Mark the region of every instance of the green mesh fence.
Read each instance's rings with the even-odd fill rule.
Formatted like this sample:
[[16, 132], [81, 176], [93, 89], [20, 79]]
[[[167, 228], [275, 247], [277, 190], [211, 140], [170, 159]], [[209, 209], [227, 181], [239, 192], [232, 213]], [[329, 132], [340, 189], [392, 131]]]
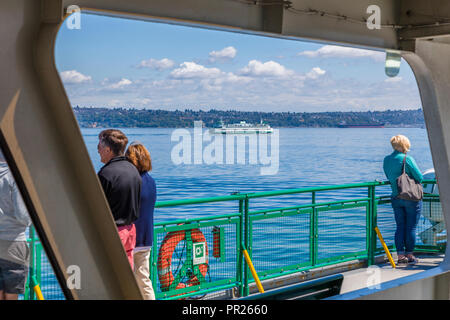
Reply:
[[198, 298], [203, 297], [191, 292], [211, 291], [218, 288], [233, 287], [238, 283], [240, 274], [237, 272], [240, 259], [240, 217], [229, 216], [229, 218], [181, 224], [169, 224], [155, 228], [155, 242], [157, 250], [153, 253], [152, 274], [153, 285], [157, 298], [164, 298], [177, 297], [183, 293], [183, 297]]
[[311, 265], [310, 248], [310, 222], [311, 210], [281, 210], [276, 212], [253, 214], [250, 218], [250, 239], [249, 254], [251, 255], [253, 264], [261, 279], [265, 279], [273, 275], [286, 273], [291, 270], [297, 270]]
[[40, 269], [41, 271], [37, 280], [40, 284], [40, 288], [45, 300], [61, 300], [65, 299], [64, 295], [54, 273], [53, 269], [50, 264], [46, 255], [40, 243], [36, 244], [37, 251], [36, 256], [37, 261], [40, 265]]
[[[160, 217], [192, 217], [188, 219], [159, 222], [155, 223], [153, 251], [150, 260], [151, 276], [157, 299], [201, 299], [207, 294], [236, 287], [241, 295], [248, 295], [248, 283], [253, 281], [243, 258], [243, 245], [247, 248], [255, 268], [261, 280], [326, 265], [338, 263], [354, 259], [366, 259], [370, 265], [375, 255], [385, 254], [373, 228], [377, 225], [390, 250], [395, 250], [394, 237], [396, 226], [390, 200], [390, 186], [385, 182], [372, 182], [348, 185], [310, 188], [208, 198], [157, 202], [155, 214]], [[417, 229], [416, 251], [431, 252], [443, 252], [445, 248], [446, 234], [439, 197], [427, 194], [423, 201], [422, 213]], [[46, 299], [65, 299], [39, 241], [35, 239], [32, 245], [34, 258], [30, 263], [30, 274], [35, 276]], [[32, 289], [28, 287], [23, 299], [35, 299]]]
[[[378, 203], [377, 208], [377, 225], [384, 240], [386, 244], [390, 250], [395, 247], [394, 238], [396, 227], [393, 210], [391, 205], [390, 200], [387, 200], [382, 202]], [[382, 245], [379, 239], [377, 237], [376, 247], [378, 253], [383, 251]]]
[[426, 197], [423, 203], [422, 211], [421, 220], [419, 221], [417, 233], [418, 238], [417, 240], [420, 245], [427, 246], [432, 247], [430, 248], [440, 247], [438, 250], [442, 249], [446, 242], [446, 232], [445, 223], [439, 198], [433, 197]]
[[[438, 197], [426, 194], [423, 198], [421, 215], [416, 230], [416, 246], [414, 250], [424, 252], [432, 252], [439, 251], [443, 252], [446, 244], [446, 230], [440, 202]], [[393, 210], [389, 198], [384, 198], [377, 204], [377, 223], [384, 240], [388, 246], [389, 249], [395, 251], [395, 235], [396, 225]], [[377, 252], [382, 252], [382, 246], [378, 238], [377, 241]]]
[[340, 208], [336, 209], [328, 208], [318, 208], [318, 252], [317, 254], [318, 264], [339, 260], [366, 254], [366, 236], [368, 203], [366, 202], [355, 206], [347, 204], [343, 204]]
[[[36, 300], [37, 298], [33, 288], [37, 284], [38, 284], [45, 300], [64, 300], [65, 297], [57, 280], [52, 267], [49, 262], [41, 243], [39, 241], [36, 237], [33, 242], [31, 239], [27, 242], [30, 248], [30, 264], [29, 273], [27, 279], [25, 294], [20, 298], [27, 300]], [[32, 278], [34, 277], [37, 283], [33, 283]], [[35, 234], [32, 230], [29, 234]]]

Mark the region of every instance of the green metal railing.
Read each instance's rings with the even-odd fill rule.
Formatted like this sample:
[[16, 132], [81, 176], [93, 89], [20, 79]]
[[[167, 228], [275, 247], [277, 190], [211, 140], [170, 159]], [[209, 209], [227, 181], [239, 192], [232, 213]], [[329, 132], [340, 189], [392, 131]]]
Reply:
[[[177, 299], [200, 295], [229, 288], [238, 288], [239, 295], [244, 296], [249, 295], [249, 285], [252, 281], [248, 267], [243, 262], [241, 241], [248, 251], [261, 281], [297, 272], [357, 259], [366, 259], [369, 266], [374, 264], [375, 256], [383, 253], [374, 229], [377, 224], [378, 207], [391, 202], [389, 197], [376, 195], [376, 188], [387, 186], [385, 193], [390, 193], [389, 182], [375, 182], [363, 183], [243, 194], [234, 194], [230, 196], [159, 202], [156, 207], [163, 208], [228, 202], [235, 203], [230, 215], [214, 216], [207, 219], [200, 218], [158, 223], [155, 226], [154, 246], [151, 264], [153, 285], [157, 289], [156, 296], [160, 299]], [[161, 257], [158, 263], [158, 253], [164, 236], [171, 232], [198, 229], [204, 233], [207, 244], [211, 245], [215, 240], [208, 239], [208, 227], [225, 225], [234, 226], [224, 234], [234, 240], [234, 245], [229, 245], [225, 255], [219, 262], [209, 255], [209, 272], [214, 273], [224, 267], [232, 271], [224, 278], [213, 274], [207, 282], [176, 289], [183, 281], [189, 285], [189, 278], [201, 276], [198, 270], [185, 273], [181, 276], [166, 279], [158, 277], [158, 272], [161, 268]], [[286, 196], [308, 195], [309, 200], [295, 206], [254, 210], [249, 204], [261, 198], [267, 198]], [[322, 201], [318, 199], [320, 194], [348, 189], [353, 190], [362, 188], [366, 190], [365, 195], [358, 198], [348, 197], [342, 200]], [[419, 245], [415, 249], [422, 252], [443, 252], [446, 244], [432, 245]], [[439, 196], [427, 195], [423, 202], [439, 201]], [[190, 250], [187, 255], [177, 257], [180, 261], [184, 259], [190, 263]], [[394, 250], [393, 235], [387, 238], [392, 243], [387, 246]], [[358, 234], [361, 241], [350, 243]], [[390, 207], [391, 225], [395, 225]], [[352, 224], [344, 223], [352, 216]], [[168, 255], [173, 258], [176, 254], [170, 251]], [[435, 183], [434, 179], [423, 183]], [[165, 286], [169, 281], [173, 286]], [[191, 264], [187, 269], [195, 267]], [[177, 273], [174, 267], [173, 274]]]
[[22, 298], [26, 300], [38, 300], [34, 287], [38, 285], [45, 300], [61, 300], [65, 299], [64, 295], [51, 267], [43, 247], [33, 227], [29, 227], [29, 237], [28, 242], [30, 249], [30, 265], [24, 294]]
[[[390, 187], [388, 182], [374, 182], [252, 193], [238, 193], [227, 196], [157, 202], [155, 214], [162, 216], [164, 210], [169, 210], [172, 215], [176, 212], [194, 214], [198, 212], [199, 217], [155, 223], [153, 248], [150, 260], [151, 276], [157, 299], [196, 298], [226, 289], [234, 289], [237, 296], [249, 296], [249, 285], [254, 281], [243, 258], [243, 247], [246, 247], [261, 281], [298, 272], [358, 259], [366, 260], [368, 265], [372, 265], [376, 256], [384, 253], [374, 230], [378, 225], [390, 250], [394, 250], [393, 237], [395, 223], [390, 205]], [[419, 243], [414, 250], [422, 252], [444, 252], [446, 243], [432, 244]], [[425, 195], [424, 206], [439, 204], [439, 195]], [[39, 264], [31, 265], [30, 271], [38, 280], [41, 273]], [[204, 216], [208, 211], [221, 212], [226, 214]], [[33, 299], [32, 289], [25, 298]], [[428, 180], [423, 183], [434, 184], [435, 180]], [[45, 283], [41, 284], [45, 296]], [[439, 206], [432, 210], [441, 210]], [[34, 251], [34, 255], [41, 253]]]

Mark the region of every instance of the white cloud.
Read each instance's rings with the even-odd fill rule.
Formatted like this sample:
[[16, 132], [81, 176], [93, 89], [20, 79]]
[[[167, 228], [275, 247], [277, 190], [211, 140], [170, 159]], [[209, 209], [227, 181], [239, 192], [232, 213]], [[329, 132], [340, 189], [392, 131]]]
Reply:
[[[393, 78], [366, 76], [362, 72], [352, 77], [352, 74], [331, 72], [331, 64], [309, 61], [314, 63], [310, 68], [300, 71], [289, 69], [279, 60], [270, 61], [255, 59], [231, 70], [227, 70], [193, 62], [185, 62], [163, 73], [140, 78], [125, 73], [116, 78], [112, 77], [97, 81], [91, 81], [92, 85], [66, 85], [72, 105], [89, 106], [125, 106], [164, 109], [186, 108], [225, 109], [275, 111], [298, 111], [302, 112], [350, 110], [375, 110], [381, 108], [412, 108], [420, 106], [420, 99], [416, 85], [410, 79], [408, 74]], [[84, 78], [81, 74], [80, 81]]]
[[220, 79], [220, 81], [230, 83], [247, 83], [251, 80], [250, 79], [249, 77], [235, 75], [234, 73], [230, 72]]
[[218, 77], [223, 74], [219, 69], [215, 68], [207, 68], [201, 65], [197, 64], [193, 62], [183, 62], [178, 68], [173, 70], [170, 74], [172, 78], [179, 79], [186, 79], [199, 78], [203, 79], [208, 78], [214, 78]]
[[138, 67], [149, 68], [159, 70], [167, 69], [171, 68], [176, 64], [172, 60], [165, 58], [158, 60], [152, 58], [150, 59], [141, 61], [141, 62]]
[[152, 99], [148, 98], [136, 98], [132, 101], [135, 103], [141, 105], [147, 105], [151, 103], [152, 101]]
[[113, 100], [109, 100], [108, 104], [111, 106], [117, 106], [122, 102], [118, 99], [111, 99]]
[[218, 51], [213, 51], [209, 53], [210, 60], [211, 62], [222, 61], [233, 60], [231, 59], [235, 58], [237, 51], [234, 47], [230, 46]]
[[331, 45], [326, 45], [314, 51], [302, 51], [297, 55], [313, 58], [317, 57], [324, 58], [364, 58], [362, 57], [370, 58], [376, 61], [384, 61], [385, 57], [384, 52], [354, 48], [346, 47]]
[[312, 79], [316, 79], [325, 74], [327, 72], [319, 67], [315, 67], [311, 69], [311, 71], [306, 74], [306, 77]]
[[390, 77], [384, 80], [384, 82], [390, 83], [394, 83], [402, 81], [402, 77], [398, 76], [394, 77]]
[[91, 77], [89, 76], [84, 75], [81, 73], [75, 70], [67, 70], [69, 71], [64, 71], [60, 73], [61, 78], [64, 83], [69, 84], [77, 84], [85, 82], [91, 81]]
[[244, 75], [256, 77], [281, 77], [290, 76], [294, 74], [294, 72], [285, 68], [285, 67], [274, 61], [270, 61], [263, 63], [259, 61], [255, 60], [251, 60], [246, 67], [242, 68], [240, 72], [243, 76]]
[[214, 78], [203, 79], [199, 82], [201, 87], [207, 90], [221, 90], [225, 88], [225, 87], [230, 88], [235, 88], [235, 86], [241, 86], [247, 84], [251, 82], [251, 78], [243, 76], [238, 76], [231, 72], [227, 73], [223, 72], [220, 77]]
[[420, 98], [417, 87], [405, 77], [394, 85], [387, 78], [383, 78], [375, 80], [369, 76], [366, 80], [358, 78], [335, 78], [335, 75], [316, 66], [303, 73], [296, 73], [290, 77], [250, 77], [228, 72], [222, 72], [216, 77], [177, 79], [172, 78], [158, 79], [148, 78], [139, 83], [137, 79], [133, 79], [131, 84], [123, 89], [112, 89], [107, 87], [112, 84], [119, 83], [119, 79], [111, 80], [99, 90], [88, 91], [87, 86], [68, 86], [68, 94], [73, 105], [88, 106], [128, 106], [161, 109], [190, 108], [199, 108], [234, 109], [246, 111], [258, 110], [265, 111], [295, 111], [302, 112], [377, 110], [381, 108], [403, 109], [420, 107]]
[[132, 84], [132, 81], [128, 80], [130, 79], [123, 78], [118, 82], [114, 83], [109, 86], [109, 88], [114, 89], [120, 89], [128, 86]]

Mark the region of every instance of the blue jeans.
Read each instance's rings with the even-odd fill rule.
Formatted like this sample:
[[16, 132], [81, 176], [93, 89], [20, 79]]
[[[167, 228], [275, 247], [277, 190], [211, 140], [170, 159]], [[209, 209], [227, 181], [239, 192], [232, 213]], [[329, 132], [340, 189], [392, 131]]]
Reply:
[[395, 234], [395, 241], [396, 249], [398, 254], [412, 254], [415, 245], [416, 237], [416, 228], [420, 217], [422, 206], [422, 201], [414, 201], [399, 199], [392, 198], [392, 206], [394, 211], [395, 219], [397, 226]]

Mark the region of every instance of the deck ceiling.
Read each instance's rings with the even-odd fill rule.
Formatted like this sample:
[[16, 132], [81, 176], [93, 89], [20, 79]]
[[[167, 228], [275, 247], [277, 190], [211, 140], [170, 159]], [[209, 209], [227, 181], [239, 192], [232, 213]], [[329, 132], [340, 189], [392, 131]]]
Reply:
[[[239, 32], [262, 34], [277, 37], [305, 39], [338, 43], [364, 47], [410, 50], [410, 42], [415, 39], [443, 37], [450, 34], [450, 2], [443, 0], [338, 0], [289, 0], [186, 0], [180, 1], [172, 0], [134, 0], [122, 1], [100, 0], [63, 0], [60, 5], [60, 15], [69, 5], [77, 5], [83, 10], [99, 14], [119, 16], [137, 19], [193, 25], [210, 28], [216, 28]], [[368, 29], [366, 21], [372, 15], [366, 11], [370, 5], [377, 5], [380, 9], [380, 29]], [[46, 0], [51, 3], [56, 0]]]

